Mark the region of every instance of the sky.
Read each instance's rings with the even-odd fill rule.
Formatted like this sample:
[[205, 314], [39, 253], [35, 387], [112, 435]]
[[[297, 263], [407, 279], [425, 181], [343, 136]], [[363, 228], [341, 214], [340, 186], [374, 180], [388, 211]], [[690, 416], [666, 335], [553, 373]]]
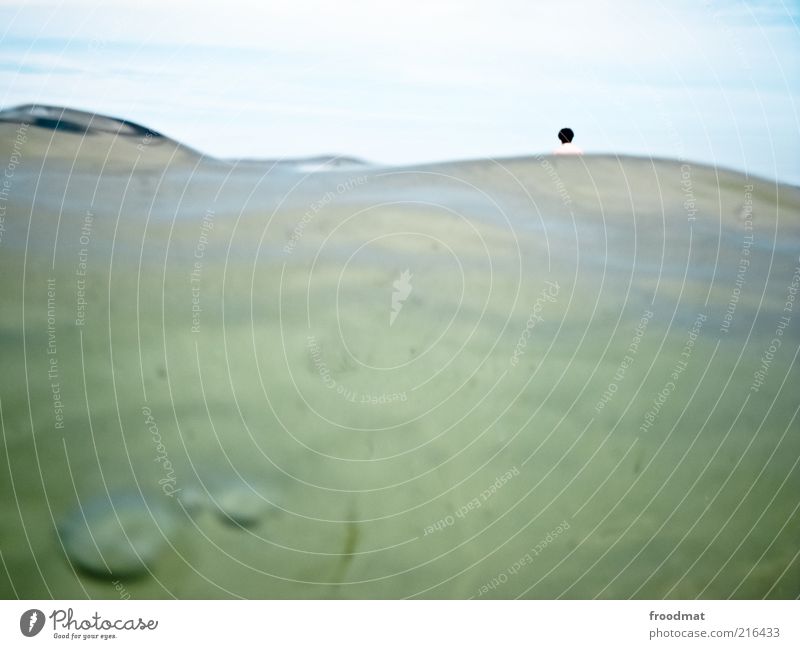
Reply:
[[290, 0], [203, 2], [198, 0], [0, 1], [0, 107], [28, 103], [65, 105], [133, 120], [214, 156], [271, 158], [342, 154], [388, 164], [536, 154], [554, 149], [559, 128], [572, 127], [576, 143], [587, 152], [649, 155], [709, 163], [800, 185], [800, 2], [796, 0], [614, 0], [533, 2], [529, 0], [358, 1]]

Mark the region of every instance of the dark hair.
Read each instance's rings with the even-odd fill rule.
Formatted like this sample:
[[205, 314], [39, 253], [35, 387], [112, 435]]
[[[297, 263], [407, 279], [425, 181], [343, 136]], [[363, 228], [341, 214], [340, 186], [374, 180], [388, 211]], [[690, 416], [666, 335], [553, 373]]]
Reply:
[[558, 137], [562, 144], [572, 142], [574, 136], [574, 132], [569, 128], [563, 128], [558, 132]]

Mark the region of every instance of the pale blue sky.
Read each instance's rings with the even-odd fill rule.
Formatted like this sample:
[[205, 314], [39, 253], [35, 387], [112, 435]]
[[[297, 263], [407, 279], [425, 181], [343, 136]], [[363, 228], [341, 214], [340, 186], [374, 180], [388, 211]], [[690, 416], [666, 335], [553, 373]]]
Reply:
[[416, 2], [236, 1], [206, 3], [183, 0], [0, 2], [0, 106], [34, 102], [67, 105], [133, 119], [216, 156], [294, 157], [336, 152], [390, 164], [461, 158], [529, 154], [553, 149], [557, 129], [569, 125], [585, 151], [631, 153], [711, 162], [800, 185], [800, 6], [797, 1], [700, 0], [585, 2], [562, 0], [540, 3], [523, 0]]

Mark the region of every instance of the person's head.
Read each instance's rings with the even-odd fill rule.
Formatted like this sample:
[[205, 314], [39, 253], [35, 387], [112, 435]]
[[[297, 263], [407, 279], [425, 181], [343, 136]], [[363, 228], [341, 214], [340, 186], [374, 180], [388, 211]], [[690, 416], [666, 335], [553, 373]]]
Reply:
[[572, 142], [574, 136], [574, 132], [569, 128], [563, 128], [558, 132], [558, 137], [561, 143], [564, 144]]

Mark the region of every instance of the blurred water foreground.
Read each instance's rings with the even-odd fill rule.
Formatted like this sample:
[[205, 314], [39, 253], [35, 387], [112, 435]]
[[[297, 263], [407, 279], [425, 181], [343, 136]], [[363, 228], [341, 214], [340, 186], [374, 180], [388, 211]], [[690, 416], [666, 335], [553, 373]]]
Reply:
[[683, 161], [588, 156], [482, 160], [391, 169], [347, 159], [236, 162], [211, 159], [138, 125], [58, 108], [24, 107], [0, 113], [0, 359], [1, 470], [0, 593], [5, 598], [404, 598], [628, 598], [795, 598], [800, 595], [798, 383], [800, 252], [800, 189]]

